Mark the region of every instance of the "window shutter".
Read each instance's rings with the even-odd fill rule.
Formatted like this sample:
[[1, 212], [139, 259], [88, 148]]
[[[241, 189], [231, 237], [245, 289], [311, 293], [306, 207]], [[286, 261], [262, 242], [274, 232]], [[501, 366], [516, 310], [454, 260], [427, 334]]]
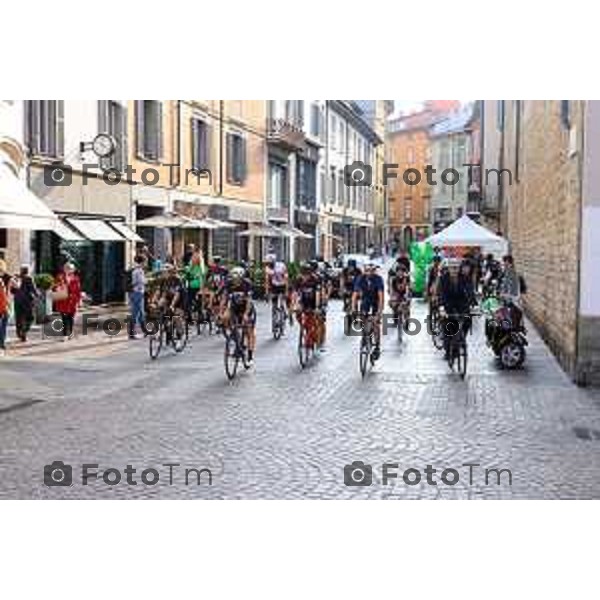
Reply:
[[119, 104], [119, 108], [118, 112], [119, 116], [120, 140], [120, 146], [117, 151], [118, 151], [119, 168], [123, 171], [128, 162], [128, 107], [126, 103], [124, 104]]
[[192, 117], [191, 122], [191, 126], [192, 140], [191, 144], [192, 156], [191, 158], [192, 162], [192, 168], [196, 169], [199, 168], [198, 165], [198, 120]]
[[55, 156], [62, 158], [64, 157], [64, 100], [54, 101], [55, 111]]
[[144, 100], [135, 100], [135, 112], [136, 134], [136, 153], [138, 157], [144, 157]]
[[156, 127], [157, 125], [156, 138], [156, 160], [161, 160], [163, 157], [163, 131], [162, 106], [162, 102], [156, 100], [157, 114], [157, 119]]
[[231, 133], [226, 133], [226, 177], [228, 182], [231, 183], [233, 180], [233, 137]]
[[39, 101], [35, 100], [25, 101], [25, 117], [24, 121], [25, 131], [25, 140], [31, 154], [39, 154]]
[[240, 170], [239, 172], [240, 176], [239, 180], [242, 184], [246, 181], [247, 173], [246, 145], [246, 139], [240, 136]]
[[304, 102], [303, 100], [299, 100], [297, 101], [297, 105], [298, 115], [297, 122], [300, 127], [302, 127], [304, 122]]
[[98, 100], [98, 133], [112, 133], [109, 125], [109, 110], [110, 102], [106, 100]]
[[561, 123], [565, 129], [570, 129], [570, 104], [569, 100], [561, 100]]
[[204, 159], [203, 168], [207, 169], [211, 169], [211, 153], [212, 143], [211, 145], [212, 137], [212, 128], [207, 121], [204, 125]]

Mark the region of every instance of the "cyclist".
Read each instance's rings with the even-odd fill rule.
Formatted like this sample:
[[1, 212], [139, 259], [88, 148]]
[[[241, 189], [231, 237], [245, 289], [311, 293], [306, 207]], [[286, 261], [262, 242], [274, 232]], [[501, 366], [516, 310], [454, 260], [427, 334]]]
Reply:
[[221, 304], [222, 296], [228, 277], [228, 270], [222, 263], [220, 256], [214, 256], [212, 262], [209, 267], [206, 280], [206, 286], [208, 291], [209, 301], [209, 305], [212, 309], [214, 315], [218, 314], [218, 308]]
[[370, 263], [365, 266], [365, 273], [356, 279], [352, 302], [353, 310], [355, 313], [359, 312], [364, 317], [374, 316], [375, 346], [373, 353], [373, 359], [377, 361], [380, 356], [381, 328], [381, 315], [384, 303], [384, 280], [377, 272], [377, 265]]
[[223, 317], [223, 324], [227, 329], [231, 324], [233, 318], [244, 327], [248, 346], [248, 352], [249, 364], [253, 363], [256, 341], [255, 326], [256, 328], [256, 310], [252, 300], [253, 283], [245, 275], [245, 270], [238, 266], [231, 269], [230, 276], [225, 285], [221, 297], [221, 306]]
[[296, 280], [294, 287], [295, 297], [298, 315], [298, 320], [300, 323], [303, 313], [311, 312], [315, 314], [316, 319], [317, 337], [317, 346], [320, 346], [321, 339], [320, 338], [319, 317], [317, 313], [317, 309], [321, 304], [321, 282], [311, 263], [303, 262], [300, 267], [300, 274]]
[[333, 287], [331, 276], [327, 264], [323, 262], [322, 257], [318, 257], [311, 262], [311, 267], [320, 283], [320, 287], [319, 302], [317, 306], [317, 322], [318, 338], [320, 342], [320, 352], [325, 352], [326, 333], [327, 333], [326, 327], [327, 311], [329, 298]]
[[410, 315], [410, 275], [403, 263], [398, 263], [396, 269], [390, 272], [389, 282], [390, 298], [389, 303], [390, 307], [395, 314], [402, 310], [404, 320], [408, 319]]
[[266, 286], [267, 294], [271, 296], [272, 304], [273, 308], [280, 306], [287, 308], [288, 281], [288, 271], [284, 262], [277, 260], [275, 256], [270, 256], [266, 266]]
[[[172, 318], [178, 310], [183, 310], [185, 299], [185, 290], [184, 285], [173, 264], [167, 263], [163, 266], [163, 276], [156, 291], [154, 293], [149, 304], [162, 308], [166, 317]], [[166, 327], [167, 343], [171, 342], [171, 327]]]
[[356, 259], [349, 259], [346, 267], [343, 268], [340, 277], [340, 288], [342, 295], [344, 310], [347, 314], [351, 312], [351, 308], [352, 296], [356, 280], [362, 273], [358, 267]]
[[[442, 327], [445, 334], [444, 339], [444, 346], [446, 357], [448, 359], [450, 344], [450, 338], [458, 332], [458, 328], [462, 325], [465, 336], [469, 331], [471, 325], [470, 308], [476, 304], [475, 294], [470, 273], [470, 265], [462, 263], [457, 259], [452, 259], [447, 261], [440, 277], [439, 286], [439, 301], [445, 312], [446, 317], [442, 319]], [[465, 316], [462, 324], [456, 319], [456, 315]]]

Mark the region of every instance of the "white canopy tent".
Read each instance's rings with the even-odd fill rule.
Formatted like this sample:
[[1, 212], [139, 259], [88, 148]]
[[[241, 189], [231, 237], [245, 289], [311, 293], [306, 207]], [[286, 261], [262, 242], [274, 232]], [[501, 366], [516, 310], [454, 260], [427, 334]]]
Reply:
[[464, 215], [438, 233], [433, 235], [425, 240], [435, 247], [457, 246], [480, 247], [483, 253], [492, 253], [496, 255], [503, 255], [507, 253], [508, 249], [508, 243], [506, 239], [493, 233], [484, 227], [478, 224], [466, 215]]

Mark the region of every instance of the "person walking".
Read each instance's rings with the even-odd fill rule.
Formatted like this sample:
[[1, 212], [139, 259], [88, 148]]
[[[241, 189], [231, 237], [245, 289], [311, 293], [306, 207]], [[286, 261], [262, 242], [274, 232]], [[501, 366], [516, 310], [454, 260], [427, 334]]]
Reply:
[[33, 311], [35, 302], [38, 296], [38, 292], [36, 288], [33, 280], [29, 273], [29, 265], [23, 265], [20, 270], [18, 285], [14, 289], [14, 303], [16, 332], [19, 339], [23, 342], [27, 342], [27, 336], [34, 319]]
[[202, 308], [202, 303], [201, 294], [205, 284], [207, 270], [202, 251], [194, 248], [194, 250], [189, 263], [185, 268], [184, 274], [187, 285], [187, 297], [186, 310], [188, 318], [188, 322], [192, 322], [192, 314], [195, 307]]
[[5, 356], [6, 350], [6, 337], [8, 326], [11, 284], [12, 278], [8, 275], [5, 261], [0, 258], [0, 358]]
[[61, 314], [63, 325], [63, 334], [65, 341], [72, 338], [76, 313], [81, 301], [81, 286], [79, 277], [76, 273], [73, 264], [67, 262], [57, 277], [53, 289], [55, 297], [54, 305], [54, 309]]
[[136, 333], [136, 327], [139, 326], [142, 332], [145, 332], [145, 296], [147, 280], [144, 269], [147, 261], [143, 255], [137, 254], [134, 260], [135, 264], [131, 272], [131, 291], [129, 297], [132, 323], [129, 333], [129, 339], [140, 339]]

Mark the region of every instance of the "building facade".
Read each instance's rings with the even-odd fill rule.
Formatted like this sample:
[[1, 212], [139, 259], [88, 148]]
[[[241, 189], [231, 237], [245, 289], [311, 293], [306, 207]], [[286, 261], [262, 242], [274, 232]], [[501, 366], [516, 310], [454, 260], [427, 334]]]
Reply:
[[329, 259], [341, 252], [365, 252], [369, 244], [373, 243], [375, 222], [374, 207], [373, 180], [369, 175], [365, 181], [369, 185], [348, 185], [345, 176], [345, 168], [357, 162], [371, 167], [371, 176], [376, 148], [383, 142], [363, 118], [363, 113], [355, 102], [329, 99], [326, 103], [325, 119], [326, 125], [326, 142], [324, 184], [326, 191], [320, 206], [321, 253]]
[[473, 109], [469, 106], [452, 113], [442, 120], [432, 125], [430, 132], [431, 144], [431, 163], [436, 170], [435, 176], [436, 184], [431, 186], [431, 206], [432, 224], [434, 232], [439, 231], [467, 212], [469, 185], [469, 168], [467, 164], [467, 149], [468, 135], [466, 127]]
[[[597, 258], [600, 254], [600, 241], [597, 232], [600, 222], [600, 174], [597, 168], [600, 160], [600, 101], [519, 101], [502, 102], [502, 127], [496, 122], [483, 132], [487, 143], [491, 137], [501, 135], [504, 139], [494, 141], [494, 146], [502, 148], [501, 165], [510, 171], [511, 179], [505, 173], [502, 194], [502, 218], [518, 270], [525, 278], [528, 288], [523, 300], [526, 311], [568, 374], [579, 384], [599, 384], [600, 380], [600, 290], [597, 274]], [[489, 186], [484, 186], [484, 194], [488, 193]]]

